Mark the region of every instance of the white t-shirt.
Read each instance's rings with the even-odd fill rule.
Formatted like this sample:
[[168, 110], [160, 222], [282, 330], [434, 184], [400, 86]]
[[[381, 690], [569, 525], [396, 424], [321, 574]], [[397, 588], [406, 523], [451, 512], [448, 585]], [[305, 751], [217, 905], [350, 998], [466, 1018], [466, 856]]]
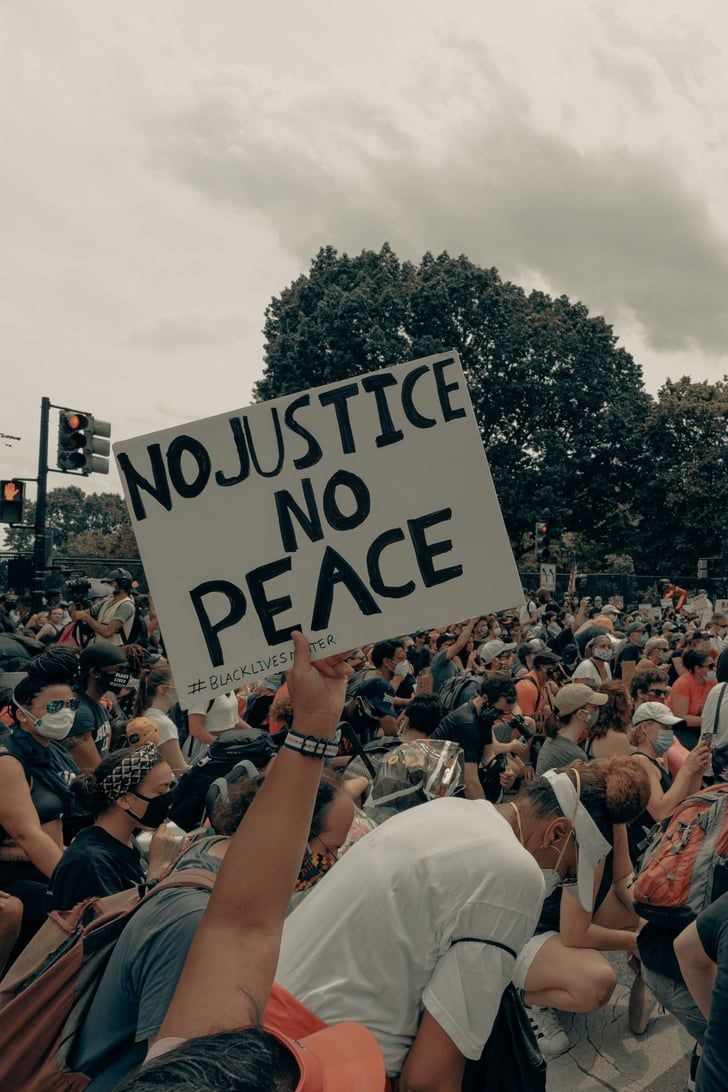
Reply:
[[605, 662], [606, 672], [606, 680], [602, 679], [596, 666], [591, 659], [584, 659], [573, 672], [572, 681], [584, 681], [594, 689], [599, 689], [605, 681], [610, 681], [612, 677], [611, 668], [608, 662]]
[[351, 848], [286, 921], [276, 979], [326, 1022], [358, 1021], [370, 1029], [380, 1044], [389, 1076], [399, 1074], [417, 1031], [423, 1007], [433, 1016], [467, 1059], [478, 1059], [492, 1028], [502, 993], [514, 973], [515, 961], [508, 953], [483, 941], [496, 941], [519, 952], [532, 935], [541, 910], [544, 892], [542, 873], [534, 858], [520, 845], [511, 827], [489, 802], [447, 798], [420, 805], [387, 821]]
[[142, 715], [155, 721], [158, 726], [160, 745], [171, 740], [179, 740], [178, 731], [177, 727], [170, 717], [155, 707], [150, 707], [143, 711]]
[[188, 714], [203, 714], [205, 718], [204, 729], [212, 734], [218, 734], [235, 727], [238, 721], [238, 704], [236, 694], [232, 691], [216, 697], [208, 710], [209, 698], [190, 703], [188, 707]]
[[519, 623], [522, 627], [531, 624], [532, 615], [537, 614], [537, 607], [535, 602], [529, 599], [528, 603], [524, 603], [520, 608], [519, 613]]
[[705, 701], [702, 713], [702, 727], [704, 731], [712, 732], [715, 721], [719, 698], [722, 696], [718, 721], [715, 730], [713, 743], [715, 747], [728, 745], [728, 686], [724, 688], [723, 683], [717, 683], [710, 691]]

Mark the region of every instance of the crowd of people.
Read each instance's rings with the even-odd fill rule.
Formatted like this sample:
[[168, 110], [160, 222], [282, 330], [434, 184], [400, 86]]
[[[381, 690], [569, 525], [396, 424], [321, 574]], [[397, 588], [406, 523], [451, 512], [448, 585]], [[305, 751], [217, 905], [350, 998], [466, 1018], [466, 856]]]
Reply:
[[649, 617], [642, 606], [527, 591], [516, 609], [397, 637], [311, 664], [307, 641], [296, 633], [293, 670], [182, 710], [151, 598], [136, 596], [129, 572], [118, 567], [107, 575], [109, 595], [82, 604], [54, 594], [36, 615], [6, 591], [0, 610], [5, 673], [0, 676], [0, 970], [0, 1059], [8, 1045], [4, 1020], [15, 1001], [6, 987], [50, 918], [134, 889], [141, 895], [98, 975], [92, 1001], [63, 1063], [99, 1089], [350, 1089], [356, 1092], [450, 1092], [493, 1088], [491, 1033], [503, 1036], [505, 1004], [523, 1006], [531, 1039], [547, 1060], [570, 1048], [561, 1013], [594, 1013], [610, 1000], [617, 982], [614, 953], [623, 953], [633, 976], [626, 1021], [634, 1035], [644, 1034], [658, 1002], [686, 1027], [696, 1042], [685, 1077], [700, 1092], [728, 1089], [728, 1061], [720, 1039], [728, 1024], [728, 891], [723, 889], [689, 922], [645, 920], [635, 899], [635, 875], [682, 802], [721, 781], [728, 759], [728, 618], [670, 587]]

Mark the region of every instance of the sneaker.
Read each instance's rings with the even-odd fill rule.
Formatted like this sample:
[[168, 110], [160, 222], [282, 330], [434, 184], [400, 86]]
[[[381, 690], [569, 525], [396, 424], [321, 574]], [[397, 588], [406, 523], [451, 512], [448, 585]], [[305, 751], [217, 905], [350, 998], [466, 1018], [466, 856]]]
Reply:
[[569, 1048], [569, 1037], [559, 1024], [555, 1009], [531, 1007], [527, 1010], [529, 1015], [529, 1020], [542, 1053], [555, 1056], [565, 1053]]
[[697, 1052], [697, 1043], [693, 1048], [690, 1060], [690, 1070], [687, 1088], [688, 1092], [695, 1092], [698, 1066], [700, 1061], [700, 1057]]
[[642, 973], [637, 973], [635, 977], [631, 988], [628, 1005], [628, 1025], [631, 1032], [636, 1035], [641, 1035], [645, 1032], [652, 1014], [657, 1004], [656, 1000], [646, 985]]

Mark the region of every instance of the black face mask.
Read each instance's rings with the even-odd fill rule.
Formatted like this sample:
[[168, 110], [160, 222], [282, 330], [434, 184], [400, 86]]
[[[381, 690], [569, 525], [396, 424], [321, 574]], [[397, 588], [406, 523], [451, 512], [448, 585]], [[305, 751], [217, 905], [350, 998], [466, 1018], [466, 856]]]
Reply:
[[131, 677], [129, 671], [124, 669], [120, 669], [112, 676], [101, 675], [100, 676], [108, 691], [118, 695], [129, 683]]
[[155, 830], [167, 819], [172, 802], [173, 790], [169, 791], [158, 796], [150, 798], [138, 792], [129, 792], [139, 799], [147, 802], [147, 808], [145, 814], [141, 817], [129, 809], [129, 814], [140, 822], [144, 826]]

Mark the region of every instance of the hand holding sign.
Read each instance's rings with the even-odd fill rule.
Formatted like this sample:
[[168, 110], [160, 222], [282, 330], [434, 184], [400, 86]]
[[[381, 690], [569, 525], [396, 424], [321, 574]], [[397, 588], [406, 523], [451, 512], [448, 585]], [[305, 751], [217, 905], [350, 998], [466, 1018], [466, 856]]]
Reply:
[[311, 663], [309, 642], [300, 631], [294, 631], [292, 635], [294, 646], [293, 669], [285, 674], [294, 712], [294, 724], [297, 732], [322, 738], [330, 738], [335, 733], [345, 701], [347, 679], [353, 672], [351, 667], [344, 662], [348, 652]]

